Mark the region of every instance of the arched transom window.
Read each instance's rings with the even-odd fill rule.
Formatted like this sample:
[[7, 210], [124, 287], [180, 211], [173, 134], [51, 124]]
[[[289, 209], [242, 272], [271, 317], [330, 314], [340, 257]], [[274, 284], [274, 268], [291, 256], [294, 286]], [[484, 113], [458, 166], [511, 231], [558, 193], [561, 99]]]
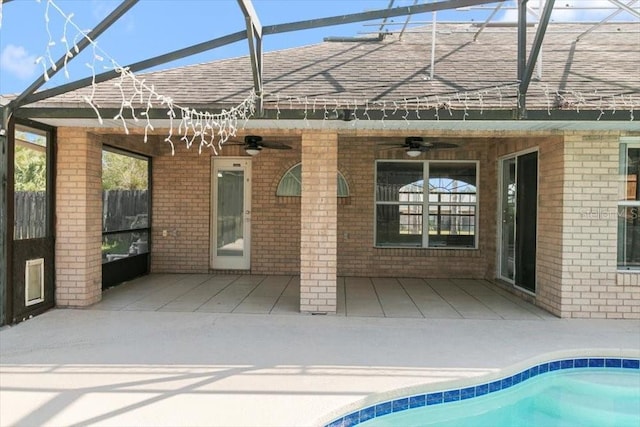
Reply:
[[[302, 165], [299, 163], [289, 169], [282, 177], [278, 185], [276, 195], [279, 196], [286, 196], [301, 197], [301, 188], [302, 184], [301, 173]], [[346, 180], [342, 174], [338, 171], [337, 176], [337, 197], [349, 197], [349, 189]]]

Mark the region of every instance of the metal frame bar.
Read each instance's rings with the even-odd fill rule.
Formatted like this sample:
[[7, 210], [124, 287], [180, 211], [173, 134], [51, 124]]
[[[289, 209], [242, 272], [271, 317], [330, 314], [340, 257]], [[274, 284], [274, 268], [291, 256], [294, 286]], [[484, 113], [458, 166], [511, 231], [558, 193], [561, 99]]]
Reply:
[[260, 22], [251, 0], [237, 0], [238, 3], [245, 17], [248, 45], [249, 43], [249, 54], [251, 62], [254, 86], [254, 90], [257, 98], [256, 108], [259, 115], [263, 114], [263, 107], [262, 72], [263, 68], [262, 51], [262, 26]]
[[[266, 26], [262, 26], [262, 36], [269, 34], [276, 34], [300, 30], [358, 22], [425, 12], [431, 12], [468, 6], [508, 1], [506, 0], [447, 0], [438, 2], [413, 6], [379, 10], [333, 17]], [[132, 73], [210, 50], [245, 39], [248, 35], [246, 31], [240, 31], [225, 36], [135, 63], [126, 66]], [[95, 76], [95, 80], [90, 77], [35, 93], [28, 94], [18, 103], [13, 102], [15, 107], [19, 107], [91, 85], [93, 81], [100, 83], [118, 76], [117, 72], [113, 70]]]
[[493, 19], [498, 12], [503, 7], [504, 3], [499, 3], [490, 15], [480, 27], [478, 31], [476, 32], [474, 36], [473, 41], [476, 42], [480, 34]]
[[[623, 9], [620, 8], [605, 18], [599, 23], [595, 25], [591, 28], [578, 36], [575, 41], [580, 41], [581, 39], [582, 38], [590, 33], [619, 14], [623, 12]], [[637, 2], [639, 0], [632, 0], [626, 5], [630, 7]]]
[[[398, 39], [401, 40], [404, 33], [411, 19], [412, 14], [406, 16], [406, 19], [399, 34]], [[418, 0], [414, 0], [413, 5], [414, 7], [418, 2]]]
[[[531, 79], [550, 19], [554, 6], [555, 0], [547, 0], [541, 15], [538, 28], [530, 52], [529, 59], [525, 62], [523, 61], [526, 54], [526, 7], [522, 7], [520, 19], [524, 16], [525, 24], [519, 23], [519, 37], [521, 32], [525, 34], [519, 42], [518, 59], [518, 78], [520, 82], [519, 87], [519, 118], [524, 118], [526, 115], [526, 96]], [[526, 6], [527, 0], [520, 0], [522, 5]], [[523, 32], [520, 28], [524, 28]]]
[[64, 64], [76, 58], [79, 53], [91, 44], [92, 40], [94, 40], [98, 37], [137, 3], [140, 0], [125, 0], [103, 20], [85, 37], [83, 37], [77, 45], [76, 54], [69, 58], [67, 56], [71, 51], [65, 52], [65, 54], [56, 61], [55, 66], [52, 65], [49, 69], [26, 89], [16, 98], [10, 104], [14, 107], [18, 107], [25, 104], [23, 102], [27, 96], [32, 94], [47, 81], [45, 75], [50, 77], [54, 75], [63, 68]]
[[625, 4], [618, 0], [609, 0], [609, 2], [613, 4], [626, 11], [632, 15], [638, 18], [640, 18], [640, 12], [631, 8], [630, 6]]
[[[186, 57], [207, 51], [243, 40], [247, 37], [246, 31], [241, 31], [185, 48], [174, 51], [135, 63], [124, 66], [132, 72], [136, 72]], [[25, 97], [21, 105], [25, 105], [85, 87], [91, 85], [94, 80], [94, 78], [91, 77], [82, 79], [46, 90], [41, 91]], [[95, 82], [98, 83], [103, 82], [118, 76], [118, 73], [114, 70], [95, 75]]]
[[491, 3], [502, 2], [507, 0], [444, 0], [437, 2], [413, 6], [399, 7], [391, 9], [385, 9], [325, 18], [300, 21], [284, 24], [272, 25], [263, 27], [263, 35], [284, 33], [293, 31], [324, 27], [387, 18], [442, 10], [453, 9]]
[[8, 189], [9, 151], [9, 122], [12, 110], [7, 106], [2, 106], [0, 109], [0, 325], [8, 323], [7, 319], [8, 303], [8, 288], [9, 278], [8, 273], [9, 261], [8, 218]]

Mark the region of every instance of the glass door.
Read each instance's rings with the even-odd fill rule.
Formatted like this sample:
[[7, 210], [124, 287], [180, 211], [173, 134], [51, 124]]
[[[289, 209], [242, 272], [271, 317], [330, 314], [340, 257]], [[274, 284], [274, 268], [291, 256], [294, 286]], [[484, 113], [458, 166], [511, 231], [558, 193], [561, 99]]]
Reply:
[[513, 283], [515, 276], [515, 241], [516, 225], [515, 221], [516, 215], [516, 163], [515, 158], [502, 160], [501, 177], [501, 225], [500, 248], [500, 277], [508, 282]]
[[251, 192], [250, 183], [250, 161], [244, 158], [238, 159], [217, 158], [213, 160], [212, 193], [213, 218], [212, 223], [212, 251], [211, 269], [233, 269], [246, 270], [250, 269], [250, 220], [251, 216], [250, 197]]
[[536, 288], [536, 250], [537, 244], [538, 152], [531, 152], [502, 160], [500, 171], [500, 193], [501, 197], [500, 208], [500, 221], [499, 270], [498, 277], [520, 288], [533, 293]]

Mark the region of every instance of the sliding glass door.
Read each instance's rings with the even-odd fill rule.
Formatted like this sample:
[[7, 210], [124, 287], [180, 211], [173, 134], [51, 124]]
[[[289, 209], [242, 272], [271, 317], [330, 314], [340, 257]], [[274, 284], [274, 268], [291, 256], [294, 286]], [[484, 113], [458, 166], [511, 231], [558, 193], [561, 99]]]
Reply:
[[502, 160], [500, 166], [500, 195], [499, 262], [498, 277], [529, 292], [535, 293], [536, 285], [536, 263], [538, 176], [538, 155], [537, 151], [514, 156]]

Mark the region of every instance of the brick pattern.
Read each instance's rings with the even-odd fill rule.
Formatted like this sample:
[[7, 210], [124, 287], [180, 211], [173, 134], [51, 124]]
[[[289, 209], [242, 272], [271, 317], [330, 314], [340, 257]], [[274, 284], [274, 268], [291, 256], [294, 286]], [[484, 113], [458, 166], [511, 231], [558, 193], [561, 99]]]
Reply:
[[637, 275], [633, 273], [617, 274], [617, 203], [620, 193], [620, 180], [618, 176], [619, 160], [619, 133], [612, 133], [595, 135], [583, 133], [568, 134], [565, 138], [565, 166], [562, 244], [562, 285], [561, 316], [579, 318], [640, 318], [640, 291]]
[[[510, 287], [511, 291], [557, 315], [561, 316], [562, 266], [562, 219], [564, 171], [563, 166], [564, 159], [563, 140], [560, 136], [537, 138], [508, 138], [500, 142], [497, 147], [498, 167], [500, 158], [516, 154], [527, 150], [538, 149], [538, 191], [536, 275], [536, 293], [534, 297]], [[496, 251], [496, 263], [500, 254]]]
[[57, 128], [56, 218], [55, 266], [56, 270], [56, 305], [60, 307], [76, 307], [87, 306], [97, 302], [101, 299], [102, 266], [101, 261], [101, 232], [102, 228], [101, 209], [101, 142], [86, 129], [72, 128]]
[[311, 132], [302, 134], [302, 185], [301, 218], [300, 291], [300, 312], [336, 313], [337, 304], [337, 199], [337, 181], [338, 143], [336, 134], [327, 132]]
[[[279, 181], [288, 169], [301, 161], [301, 152], [299, 138], [292, 142], [286, 142], [292, 146], [292, 150], [265, 150], [257, 156], [252, 159], [252, 223], [251, 227], [252, 243], [251, 269], [253, 274], [300, 274], [300, 218], [301, 197], [279, 197], [275, 195]], [[265, 138], [269, 138], [268, 133], [260, 132]]]
[[[169, 147], [163, 146], [163, 155], [156, 157], [152, 160], [152, 223], [151, 272], [198, 273], [205, 273], [209, 271], [210, 238], [211, 156], [206, 150], [199, 154], [197, 147], [188, 149], [182, 144], [176, 142], [175, 155], [171, 155]], [[167, 236], [162, 236], [165, 229]]]
[[344, 137], [340, 138], [339, 165], [350, 186], [350, 202], [338, 208], [338, 274], [342, 276], [411, 277], [424, 277], [437, 278], [450, 277], [479, 278], [493, 278], [495, 273], [495, 216], [496, 180], [495, 165], [489, 162], [495, 155], [495, 142], [485, 138], [466, 142], [459, 148], [452, 150], [440, 150], [421, 156], [419, 160], [459, 160], [478, 161], [478, 195], [477, 228], [478, 249], [375, 248], [374, 223], [375, 200], [374, 196], [376, 159], [394, 159], [407, 160], [403, 150], [386, 150], [377, 144], [379, 140], [377, 134], [372, 133], [370, 138], [362, 139], [368, 134], [359, 131], [358, 138]]

